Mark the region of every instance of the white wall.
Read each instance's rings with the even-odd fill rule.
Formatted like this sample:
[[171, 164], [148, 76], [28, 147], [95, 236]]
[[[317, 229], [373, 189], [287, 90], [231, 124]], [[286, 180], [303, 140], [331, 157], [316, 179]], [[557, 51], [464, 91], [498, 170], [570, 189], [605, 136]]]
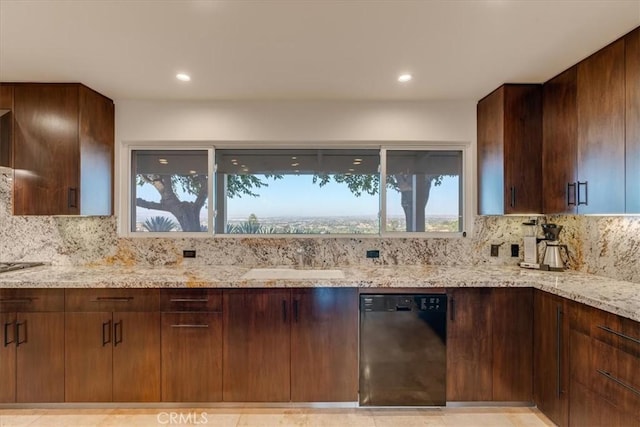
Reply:
[[[178, 143], [194, 141], [235, 142], [246, 144], [265, 142], [293, 143], [297, 145], [346, 142], [355, 144], [373, 142], [377, 145], [401, 145], [408, 142], [428, 141], [442, 143], [467, 143], [470, 147], [467, 163], [467, 196], [465, 203], [468, 218], [475, 213], [476, 115], [476, 101], [430, 101], [426, 102], [352, 101], [217, 101], [197, 102], [116, 100], [116, 159], [120, 159], [117, 178], [127, 177], [127, 162], [122, 149], [123, 143], [171, 141]], [[116, 181], [116, 211], [123, 215], [119, 208], [122, 194], [126, 192], [126, 183]]]

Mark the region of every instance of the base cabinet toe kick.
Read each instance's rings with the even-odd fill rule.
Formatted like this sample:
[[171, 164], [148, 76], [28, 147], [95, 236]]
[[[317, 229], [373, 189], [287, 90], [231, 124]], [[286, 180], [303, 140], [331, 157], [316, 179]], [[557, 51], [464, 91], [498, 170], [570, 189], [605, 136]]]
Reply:
[[[389, 394], [399, 383], [410, 384], [430, 403], [388, 402], [384, 406], [524, 405], [534, 404], [558, 426], [577, 426], [587, 419], [606, 420], [606, 425], [640, 425], [640, 323], [533, 288], [429, 288], [446, 307], [436, 313], [417, 309], [420, 299], [385, 298], [396, 302], [378, 313], [368, 312], [362, 302], [376, 293], [377, 288], [319, 287], [315, 288], [223, 289], [202, 288], [168, 289], [81, 288], [65, 289], [0, 289], [0, 403], [2, 407], [61, 405], [177, 405], [190, 403], [208, 405], [243, 405], [380, 406], [375, 399]], [[434, 342], [442, 351], [413, 352], [415, 370], [384, 370], [384, 358], [395, 363], [408, 355], [407, 348], [434, 348]], [[376, 387], [363, 390], [375, 364]], [[431, 325], [429, 338], [422, 334], [420, 325]], [[438, 388], [445, 391], [436, 397], [424, 397]], [[424, 289], [413, 288], [409, 295], [425, 294]], [[395, 294], [407, 296], [407, 287]], [[383, 294], [394, 294], [386, 287]]]

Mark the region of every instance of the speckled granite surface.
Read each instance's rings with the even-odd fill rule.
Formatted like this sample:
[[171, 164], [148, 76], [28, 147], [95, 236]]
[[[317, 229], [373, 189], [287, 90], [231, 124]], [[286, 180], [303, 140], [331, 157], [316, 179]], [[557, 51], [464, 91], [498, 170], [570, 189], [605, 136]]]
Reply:
[[208, 287], [231, 288], [308, 287], [359, 287], [363, 288], [380, 287], [533, 287], [629, 318], [640, 322], [640, 297], [636, 284], [577, 272], [554, 273], [520, 269], [515, 267], [477, 266], [472, 267], [432, 266], [358, 267], [343, 267], [344, 279], [247, 280], [242, 276], [250, 270], [244, 267], [183, 265], [179, 267], [79, 267], [43, 266], [0, 275], [0, 288], [29, 287], [47, 288], [62, 287], [120, 287], [125, 288], [148, 287]]

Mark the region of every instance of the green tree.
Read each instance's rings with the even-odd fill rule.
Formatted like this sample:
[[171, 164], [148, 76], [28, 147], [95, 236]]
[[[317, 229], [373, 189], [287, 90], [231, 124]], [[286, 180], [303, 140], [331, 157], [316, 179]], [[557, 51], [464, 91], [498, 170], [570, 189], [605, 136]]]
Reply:
[[150, 232], [167, 232], [176, 230], [178, 228], [178, 224], [174, 221], [166, 217], [160, 216], [149, 217], [143, 224], [143, 227]]

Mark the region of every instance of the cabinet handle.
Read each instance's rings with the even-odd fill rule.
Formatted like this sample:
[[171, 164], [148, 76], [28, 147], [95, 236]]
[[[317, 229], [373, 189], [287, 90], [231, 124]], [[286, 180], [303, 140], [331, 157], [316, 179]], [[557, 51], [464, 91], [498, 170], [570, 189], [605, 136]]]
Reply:
[[287, 307], [286, 300], [283, 300], [282, 303], [282, 307], [283, 321], [286, 322], [287, 320]]
[[452, 298], [450, 298], [450, 308], [449, 313], [450, 311], [450, 320], [453, 321], [454, 321], [455, 315], [454, 316], [455, 308], [455, 300], [452, 296]]
[[[577, 196], [576, 191], [576, 184], [575, 182], [573, 183], [567, 183], [567, 205], [570, 206], [576, 206], [576, 200]], [[570, 197], [573, 192], [573, 200], [572, 202]]]
[[557, 328], [556, 335], [557, 340], [556, 345], [557, 346], [556, 351], [556, 395], [559, 399], [563, 392], [562, 387], [562, 346], [562, 323], [563, 313], [562, 309], [558, 306], [556, 311], [557, 323]]
[[618, 384], [624, 387], [634, 393], [640, 396], [640, 390], [637, 389], [631, 385], [620, 379], [615, 377], [610, 373], [606, 371], [598, 369], [597, 372]]
[[[27, 343], [28, 338], [27, 335], [27, 321], [25, 320], [24, 322], [20, 323], [21, 322], [16, 322], [16, 347], [22, 344]], [[20, 340], [20, 327], [24, 325], [24, 340]]]
[[[582, 182], [578, 181], [577, 184], [577, 205], [588, 205], [588, 181]], [[582, 200], [581, 202], [580, 191], [581, 186], [584, 186], [584, 203]]]
[[122, 320], [119, 321], [114, 323], [113, 327], [114, 335], [114, 346], [116, 346], [121, 343], [122, 343], [123, 339], [122, 329]]
[[297, 324], [298, 320], [298, 308], [299, 310], [298, 304], [298, 300], [296, 299], [294, 299], [293, 304], [293, 310], [294, 320]]
[[210, 326], [207, 324], [172, 324], [171, 327], [174, 328], [207, 328]]
[[614, 330], [604, 325], [598, 325], [598, 329], [599, 328], [613, 334], [623, 338], [631, 341], [637, 344], [640, 344], [640, 339], [635, 338], [622, 333]]
[[170, 302], [207, 302], [210, 300], [207, 298], [172, 298], [171, 297]]
[[131, 297], [96, 297], [96, 299], [90, 301], [93, 302], [129, 302], [133, 300], [135, 298]]
[[72, 187], [68, 187], [68, 208], [77, 208], [77, 188]]
[[515, 208], [516, 200], [516, 190], [514, 186], [513, 186], [510, 188], [511, 196], [510, 206], [513, 208]]
[[9, 322], [11, 323], [5, 323], [4, 326], [4, 347], [6, 347], [10, 344], [15, 342], [15, 333], [11, 341], [8, 340], [9, 332], [9, 327], [15, 323], [13, 322]]
[[106, 321], [108, 322], [103, 322], [102, 327], [102, 345], [103, 347], [110, 343], [112, 338], [111, 331], [111, 320]]
[[6, 299], [0, 299], [0, 303], [8, 303], [6, 304], [13, 303], [31, 303], [33, 300], [33, 298], [8, 298]]

